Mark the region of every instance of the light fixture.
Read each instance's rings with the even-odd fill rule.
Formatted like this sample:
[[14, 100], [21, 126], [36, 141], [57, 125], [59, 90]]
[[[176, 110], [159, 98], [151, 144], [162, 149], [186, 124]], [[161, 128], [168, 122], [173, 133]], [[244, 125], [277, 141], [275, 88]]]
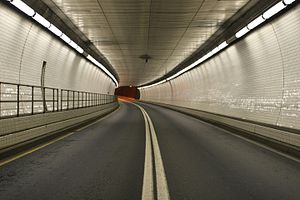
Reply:
[[34, 10], [22, 1], [20, 0], [14, 0], [12, 1], [11, 2], [12, 6], [13, 5], [23, 12], [29, 16], [32, 16], [30, 17], [34, 16], [35, 12]]
[[70, 43], [71, 41], [71, 40], [67, 35], [63, 34], [60, 36], [61, 39], [67, 43]]
[[77, 46], [76, 50], [80, 53], [82, 54], [84, 51], [80, 46]]
[[216, 54], [220, 49], [217, 47], [215, 48], [211, 51], [211, 53], [212, 55]]
[[114, 76], [100, 63], [95, 59], [91, 56], [89, 55], [87, 55], [87, 59], [89, 60], [105, 72], [114, 82], [116, 86], [117, 87], [118, 87], [118, 83]]
[[246, 27], [243, 28], [234, 35], [238, 38], [239, 38], [243, 36], [244, 35], [249, 32], [249, 29]]
[[161, 81], [160, 81], [156, 83], [149, 85], [141, 87], [137, 88], [139, 89], [144, 89], [152, 87], [166, 82], [168, 80], [163, 80]]
[[253, 29], [265, 21], [265, 20], [262, 15], [258, 17], [248, 24], [247, 26], [249, 29]]
[[287, 5], [288, 5], [294, 2], [296, 0], [284, 0], [283, 2]]
[[[248, 32], [261, 24], [265, 21], [273, 16], [282, 10], [288, 5], [291, 4], [297, 0], [282, 0], [273, 6], [263, 13], [263, 14], [252, 21], [245, 27], [238, 31], [235, 35], [236, 38], [239, 38], [243, 36], [248, 33]], [[159, 84], [166, 82], [164, 81], [169, 81], [179, 76], [189, 70], [193, 68], [206, 60], [215, 54], [223, 49], [228, 46], [228, 43], [225, 41], [211, 51], [196, 61], [185, 68], [181, 70], [175, 74], [169, 77], [165, 80], [149, 85], [147, 85], [142, 87], [138, 87], [138, 89], [144, 89], [155, 86]]]
[[51, 23], [39, 14], [38, 13], [34, 13], [36, 14], [33, 16], [34, 21], [35, 20], [43, 26], [47, 28], [49, 28], [51, 24]]
[[62, 32], [62, 31], [57, 28], [57, 27], [52, 24], [51, 24], [49, 28], [48, 29], [57, 36], [60, 37], [61, 37], [63, 33]]
[[193, 68], [200, 64], [206, 60], [214, 54], [221, 50], [227, 46], [228, 46], [228, 43], [225, 41], [222, 43], [217, 47], [213, 50], [208, 53], [196, 61], [185, 68], [181, 70], [175, 74], [167, 78], [166, 80], [169, 81], [179, 76], [187, 71], [188, 71]]
[[263, 13], [263, 18], [268, 19], [279, 12], [287, 6], [281, 1], [279, 2]]
[[78, 45], [73, 41], [71, 39], [71, 42], [69, 44], [72, 48], [77, 49]]
[[221, 50], [228, 46], [228, 43], [225, 41], [218, 46], [220, 50]]
[[[62, 33], [62, 31], [52, 24], [42, 16], [34, 11], [34, 10], [22, 1], [20, 0], [6, 0], [8, 1], [17, 8], [26, 14], [31, 17], [33, 17], [33, 19], [42, 25], [47, 28], [54, 34], [59, 37], [68, 44], [82, 54], [85, 51], [80, 47], [66, 35]], [[116, 86], [117, 87], [118, 87], [118, 83], [114, 76], [100, 63], [92, 57], [89, 55], [86, 57], [93, 63], [102, 69], [114, 82]]]
[[203, 58], [205, 60], [209, 58], [213, 55], [211, 51], [210, 52], [206, 54]]

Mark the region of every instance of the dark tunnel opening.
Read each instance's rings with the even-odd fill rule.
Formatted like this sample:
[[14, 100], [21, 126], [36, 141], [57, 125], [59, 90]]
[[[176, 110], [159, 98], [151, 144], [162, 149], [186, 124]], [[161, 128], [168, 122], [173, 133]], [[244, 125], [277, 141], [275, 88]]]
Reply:
[[132, 98], [136, 99], [140, 99], [140, 91], [136, 88], [138, 87], [130, 86], [122, 86], [115, 89], [115, 95], [120, 96]]

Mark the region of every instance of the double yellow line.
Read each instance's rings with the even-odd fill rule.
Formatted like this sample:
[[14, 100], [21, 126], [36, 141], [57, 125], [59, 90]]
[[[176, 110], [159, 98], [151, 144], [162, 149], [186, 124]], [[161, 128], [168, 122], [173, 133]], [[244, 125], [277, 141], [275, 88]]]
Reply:
[[[156, 133], [151, 119], [146, 111], [139, 105], [132, 103], [140, 109], [143, 115], [145, 123], [146, 138], [145, 153], [144, 175], [143, 180], [142, 200], [155, 200], [153, 199], [162, 200], [168, 200], [170, 199], [167, 181], [164, 168]], [[154, 179], [157, 181], [154, 183]], [[152, 164], [155, 163], [155, 166]]]

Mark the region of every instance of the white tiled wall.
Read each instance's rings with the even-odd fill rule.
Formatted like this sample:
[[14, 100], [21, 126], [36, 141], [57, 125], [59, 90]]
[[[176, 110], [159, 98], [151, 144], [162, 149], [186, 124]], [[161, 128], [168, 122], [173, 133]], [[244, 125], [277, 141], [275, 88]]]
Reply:
[[102, 71], [93, 65], [80, 55], [42, 27], [21, 15], [17, 12], [7, 7], [1, 3], [0, 6], [0, 62], [0, 82], [21, 83], [21, 84], [40, 85], [41, 71], [43, 61], [47, 62], [45, 78], [45, 86], [50, 87], [101, 93], [108, 94], [114, 94], [114, 84]]
[[[107, 94], [113, 94], [115, 88], [113, 82], [99, 69], [93, 65], [80, 55], [57, 38], [34, 22], [24, 16], [0, 3], [0, 82], [6, 82], [41, 86], [41, 73], [43, 60], [47, 62], [45, 77], [45, 86], [63, 89], [75, 90]], [[0, 149], [4, 148], [41, 136], [46, 135], [84, 121], [110, 112], [115, 109], [119, 104], [114, 103], [95, 107], [84, 108], [68, 111], [48, 113], [0, 120]], [[16, 87], [8, 84], [1, 84], [1, 93], [0, 98], [3, 100], [16, 100]], [[7, 110], [14, 110], [15, 104], [11, 104], [5, 108], [0, 108], [3, 116]], [[25, 100], [27, 92], [31, 96], [31, 91], [21, 90], [21, 100]], [[40, 98], [37, 93], [41, 91], [35, 91], [35, 98]]]
[[239, 42], [229, 47], [212, 59], [191, 71], [171, 81], [161, 85], [146, 89], [141, 91], [141, 99], [151, 101], [164, 103], [191, 108], [199, 110], [261, 122], [275, 125], [300, 129], [300, 22], [300, 4], [293, 9], [259, 29], [249, 34]]

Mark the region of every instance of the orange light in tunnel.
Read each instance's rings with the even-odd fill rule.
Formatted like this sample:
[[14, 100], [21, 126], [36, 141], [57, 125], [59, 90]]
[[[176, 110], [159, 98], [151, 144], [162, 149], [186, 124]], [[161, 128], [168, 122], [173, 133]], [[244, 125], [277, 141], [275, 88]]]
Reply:
[[123, 102], [133, 102], [138, 101], [136, 99], [129, 97], [122, 96], [118, 96], [118, 101]]

